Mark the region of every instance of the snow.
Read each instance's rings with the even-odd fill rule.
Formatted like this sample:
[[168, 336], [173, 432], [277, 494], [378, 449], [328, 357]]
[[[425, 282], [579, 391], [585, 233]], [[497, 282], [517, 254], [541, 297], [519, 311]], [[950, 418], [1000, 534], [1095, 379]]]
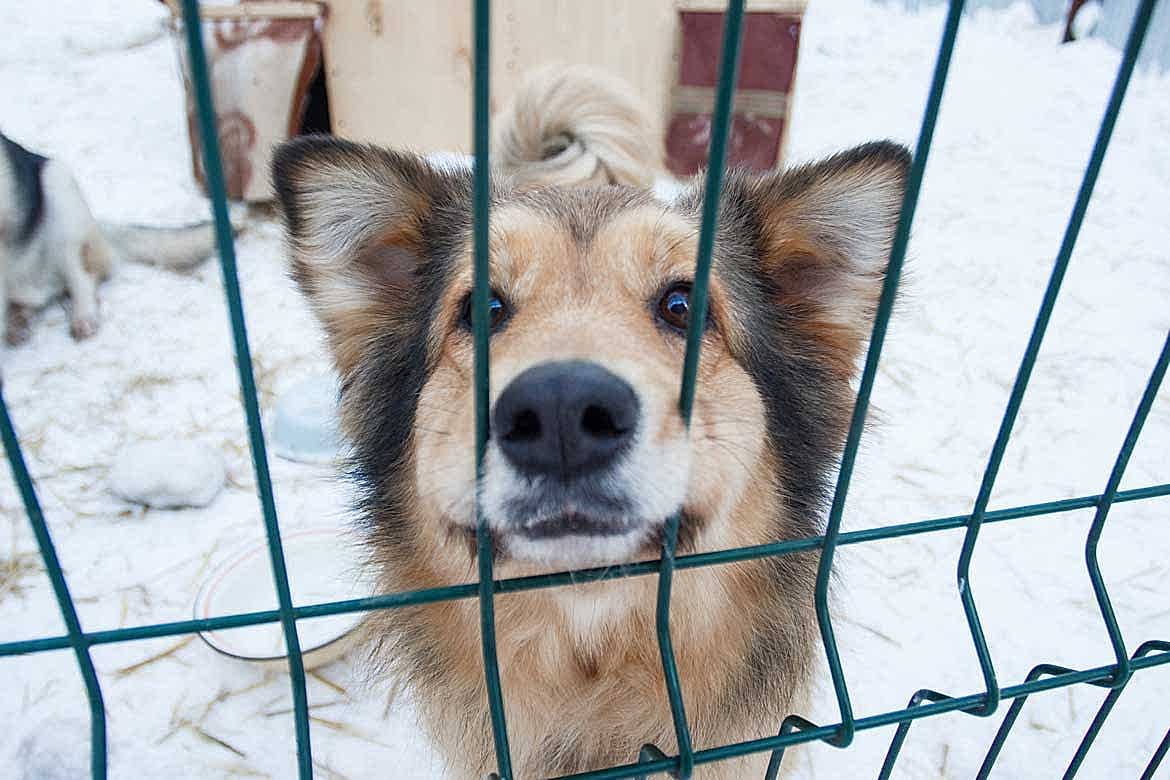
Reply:
[[226, 477], [223, 458], [218, 449], [197, 441], [168, 440], [139, 442], [131, 445], [118, 454], [112, 465], [109, 480], [111, 492], [126, 501], [162, 509], [176, 509], [188, 507], [204, 507], [211, 503], [223, 487]]
[[[969, 512], [1114, 76], [1120, 54], [1097, 39], [1057, 47], [1060, 32], [1018, 7], [965, 17], [917, 214], [902, 301], [894, 316], [873, 397], [875, 409], [846, 509], [845, 528], [856, 529]], [[5, 389], [84, 627], [94, 630], [188, 618], [196, 590], [211, 568], [262, 533], [218, 269], [210, 263], [187, 276], [127, 265], [102, 290], [102, 329], [86, 343], [71, 342], [60, 306], [42, 315], [28, 344], [5, 355]], [[1100, 492], [1170, 322], [1170, 146], [1170, 79], [1138, 73], [1127, 99], [992, 498], [994, 508]], [[192, 180], [175, 50], [157, 31], [162, 11], [153, 3], [8, 0], [0, 11], [7, 37], [0, 63], [5, 133], [72, 165], [99, 218], [176, 224], [208, 211]], [[111, 777], [294, 777], [288, 677], [217, 656], [199, 640], [177, 637], [93, 648], [109, 713]], [[899, 708], [922, 686], [955, 695], [981, 692], [982, 680], [954, 583], [961, 531], [840, 548], [833, 616], [854, 711], [862, 716]], [[802, 161], [875, 137], [915, 139], [943, 20], [941, 8], [910, 14], [858, 0], [818, 1], [808, 10], [789, 151]], [[1080, 511], [985, 526], [979, 538], [970, 581], [1001, 684], [1015, 684], [1039, 661], [1081, 668], [1111, 663], [1111, 651], [1084, 565], [1084, 543], [1092, 512]], [[314, 756], [321, 777], [436, 777], [442, 770], [417, 726], [408, 696], [360, 684], [348, 661], [310, 675]], [[328, 370], [319, 332], [285, 274], [276, 223], [258, 220], [240, 239], [237, 252], [263, 409], [294, 384]], [[1170, 635], [1170, 499], [1115, 505], [1101, 541], [1101, 563], [1128, 647]], [[70, 651], [0, 659], [6, 690], [0, 698], [0, 763], [40, 777], [29, 743], [66, 754], [83, 746], [87, 706]], [[178, 512], [129, 506], [107, 492], [109, 465], [129, 442], [166, 439], [194, 440], [219, 450], [228, 466], [228, 485], [208, 508]], [[1082, 685], [1030, 698], [997, 764], [995, 777], [1028, 778], [1061, 773], [1105, 693]], [[0, 494], [0, 642], [63, 632], [18, 495], [6, 480]], [[1081, 778], [1134, 777], [1169, 727], [1170, 669], [1162, 667], [1136, 675], [1088, 756]], [[973, 776], [1000, 720], [957, 713], [914, 723], [894, 776], [964, 778]], [[283, 530], [346, 525], [346, 489], [329, 468], [271, 461]], [[793, 760], [797, 778], [874, 776], [894, 730], [861, 731], [849, 751], [814, 744]], [[1170, 481], [1170, 390], [1162, 390], [1122, 484], [1130, 488]], [[806, 716], [819, 723], [836, 722], [836, 702], [827, 684]]]
[[18, 759], [15, 765], [23, 769], [23, 777], [45, 780], [70, 780], [86, 776], [89, 772], [89, 756], [86, 741], [78, 738], [78, 734], [85, 734], [88, 729], [88, 721], [78, 718], [49, 719], [25, 737], [17, 751]]

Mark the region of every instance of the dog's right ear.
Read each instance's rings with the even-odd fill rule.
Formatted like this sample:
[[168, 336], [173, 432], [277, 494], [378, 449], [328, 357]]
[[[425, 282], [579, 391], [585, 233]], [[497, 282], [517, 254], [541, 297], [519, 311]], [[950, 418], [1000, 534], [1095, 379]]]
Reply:
[[739, 227], [740, 237], [754, 243], [754, 262], [748, 264], [765, 294], [770, 310], [782, 318], [784, 333], [803, 338], [802, 354], [816, 356], [840, 377], [852, 377], [869, 334], [879, 301], [912, 158], [907, 148], [887, 140], [859, 146], [815, 163], [763, 175], [731, 174], [724, 187], [721, 220]]
[[281, 144], [274, 156], [272, 176], [282, 209], [292, 260], [292, 274], [326, 330], [337, 367], [343, 378], [349, 374], [386, 329], [415, 329], [429, 318], [425, 310], [429, 281], [442, 274], [449, 262], [437, 254], [468, 230], [470, 178], [467, 172], [436, 169], [419, 157], [320, 136], [306, 136]]

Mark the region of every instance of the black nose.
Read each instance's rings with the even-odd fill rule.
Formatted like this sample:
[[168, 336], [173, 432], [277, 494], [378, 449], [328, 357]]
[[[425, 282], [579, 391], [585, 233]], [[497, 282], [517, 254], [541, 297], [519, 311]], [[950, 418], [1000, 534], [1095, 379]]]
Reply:
[[505, 456], [522, 474], [549, 475], [567, 479], [599, 470], [613, 462], [632, 440], [638, 422], [639, 402], [630, 385], [597, 364], [584, 361], [560, 361], [541, 364], [527, 370], [509, 384], [496, 402], [492, 423], [492, 433]]

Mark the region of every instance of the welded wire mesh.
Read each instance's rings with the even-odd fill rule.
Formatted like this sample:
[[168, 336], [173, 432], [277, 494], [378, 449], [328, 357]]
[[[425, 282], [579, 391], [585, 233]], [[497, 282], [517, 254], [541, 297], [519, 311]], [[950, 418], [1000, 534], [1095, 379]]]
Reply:
[[[1170, 483], [1120, 491], [1120, 481], [1170, 362], [1170, 333], [1162, 348], [1102, 493], [990, 511], [988, 502], [1119, 113], [1156, 0], [1140, 1], [1089, 161], [970, 514], [843, 532], [839, 529], [897, 287], [963, 8], [962, 0], [951, 0], [845, 446], [825, 533], [818, 537], [680, 556], [674, 554], [680, 517], [669, 518], [660, 560], [629, 565], [501, 580], [493, 579], [490, 537], [480, 523], [478, 535], [479, 580], [475, 583], [296, 607], [291, 602], [236, 270], [207, 65], [201, 37], [198, 0], [183, 0], [182, 4], [205, 166], [218, 236], [220, 261], [258, 490], [278, 600], [278, 609], [86, 633], [81, 626], [0, 388], [0, 435], [66, 626], [65, 635], [0, 644], [0, 657], [69, 648], [75, 653], [90, 704], [92, 777], [106, 777], [106, 723], [101, 687], [89, 650], [96, 645], [268, 623], [281, 624], [289, 657], [299, 777], [313, 777], [305, 676], [297, 632], [298, 619], [471, 598], [479, 600], [483, 651], [498, 778], [513, 777], [496, 652], [494, 598], [521, 591], [635, 576], [658, 576], [656, 632], [679, 752], [673, 756], [650, 744], [628, 764], [572, 776], [597, 780], [666, 772], [687, 779], [696, 765], [764, 751], [772, 754], [766, 777], [774, 779], [785, 747], [815, 740], [847, 748], [857, 731], [897, 725], [879, 777], [890, 777], [913, 721], [957, 710], [982, 717], [995, 713], [1003, 699], [1012, 700], [977, 777], [987, 777], [1029, 695], [1082, 683], [1110, 690], [1070, 762], [1065, 778], [1074, 776], [1113, 707], [1136, 672], [1170, 662], [1170, 642], [1149, 638], [1130, 654], [1115, 617], [1097, 557], [1097, 545], [1113, 504], [1170, 496]], [[821, 550], [814, 604], [841, 720], [818, 726], [794, 714], [783, 721], [776, 736], [699, 750], [692, 745], [669, 629], [673, 570], [717, 565], [817, 549]], [[828, 598], [829, 573], [837, 547], [960, 528], [966, 531], [957, 569], [957, 587], [985, 690], [956, 696], [924, 689], [913, 694], [906, 708], [860, 717], [854, 715], [833, 629]], [[1089, 508], [1096, 511], [1085, 545], [1087, 570], [1116, 661], [1108, 666], [1077, 670], [1041, 663], [1018, 685], [1001, 686], [986, 642], [970, 577], [970, 564], [981, 526]], [[488, 437], [488, 295], [490, 0], [474, 1], [474, 288], [473, 297], [478, 477]], [[683, 421], [689, 421], [694, 393], [744, 13], [744, 0], [728, 3], [710, 149], [679, 405]], [[1170, 748], [1170, 732], [1153, 750], [1143, 778], [1151, 777]]]

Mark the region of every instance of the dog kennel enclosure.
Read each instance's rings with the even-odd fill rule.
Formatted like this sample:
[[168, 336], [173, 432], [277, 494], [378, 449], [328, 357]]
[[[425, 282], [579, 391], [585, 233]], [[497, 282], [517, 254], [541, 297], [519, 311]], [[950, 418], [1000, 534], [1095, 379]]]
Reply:
[[[1170, 496], [1170, 482], [1121, 491], [1121, 479], [1170, 362], [1170, 335], [1154, 361], [1149, 379], [1101, 493], [989, 511], [989, 499], [1157, 0], [1139, 2], [1113, 88], [970, 513], [842, 533], [841, 521], [902, 266], [964, 5], [962, 0], [950, 1], [935, 67], [824, 534], [812, 538], [681, 556], [675, 554], [680, 517], [669, 517], [660, 560], [631, 565], [495, 581], [489, 539], [481, 519], [478, 537], [479, 581], [449, 587], [294, 607], [291, 599], [271, 481], [239, 285], [197, 0], [183, 0], [184, 27], [202, 136], [204, 163], [219, 239], [219, 252], [245, 415], [279, 607], [272, 610], [103, 631], [85, 631], [81, 626], [8, 411], [0, 398], [0, 434], [67, 630], [63, 635], [0, 644], [0, 657], [70, 648], [76, 656], [90, 705], [92, 777], [106, 778], [105, 708], [90, 649], [98, 645], [266, 623], [280, 623], [288, 654], [300, 778], [313, 777], [308, 708], [296, 621], [317, 616], [385, 609], [456, 599], [477, 599], [498, 779], [512, 778], [504, 705], [496, 658], [494, 602], [512, 592], [624, 577], [657, 577], [657, 637], [678, 752], [649, 744], [627, 764], [576, 775], [596, 780], [668, 773], [679, 778], [691, 778], [695, 766], [752, 753], [772, 753], [767, 777], [774, 779], [785, 747], [818, 740], [846, 749], [860, 730], [897, 726], [878, 777], [889, 778], [914, 720], [958, 711], [985, 718], [1006, 709], [978, 776], [988, 776], [1029, 695], [1071, 686], [1093, 685], [1106, 691], [1099, 709], [1069, 762], [1065, 777], [1074, 776], [1119, 697], [1140, 671], [1170, 662], [1170, 638], [1145, 637], [1136, 646], [1123, 638], [1097, 558], [1097, 547], [1113, 504]], [[673, 572], [677, 569], [719, 565], [806, 550], [821, 550], [814, 604], [840, 720], [817, 725], [793, 714], [777, 725], [776, 736], [700, 750], [693, 747], [677, 672], [669, 627]], [[852, 711], [847, 674], [839, 658], [828, 594], [830, 570], [838, 546], [962, 528], [965, 537], [956, 566], [956, 585], [984, 686], [975, 692], [916, 691], [905, 708], [859, 716]], [[1114, 663], [1076, 670], [1039, 662], [1023, 680], [1001, 684], [984, 635], [969, 567], [984, 523], [1014, 522], [1075, 509], [1096, 511], [1085, 542], [1086, 575], [1092, 584]], [[477, 466], [482, 460], [488, 437], [488, 295], [490, 0], [475, 0], [473, 20], [474, 270], [473, 316], [475, 351]], [[679, 403], [682, 419], [689, 420], [695, 383], [744, 16], [744, 0], [731, 0], [726, 13], [692, 301], [695, 313], [688, 332]], [[1143, 778], [1151, 778], [1170, 748], [1170, 731], [1152, 750]]]

